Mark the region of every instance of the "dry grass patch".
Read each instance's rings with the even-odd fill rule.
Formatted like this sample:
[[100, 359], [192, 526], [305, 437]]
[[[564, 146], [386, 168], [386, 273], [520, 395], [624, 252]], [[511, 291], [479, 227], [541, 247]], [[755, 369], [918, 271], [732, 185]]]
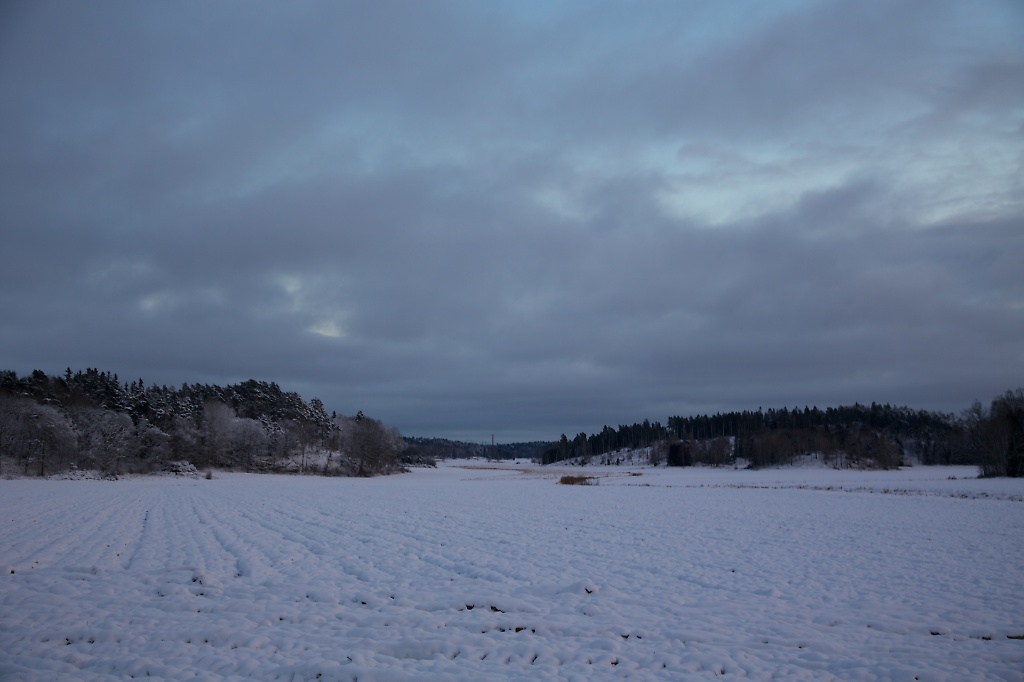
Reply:
[[559, 479], [559, 484], [568, 485], [597, 485], [597, 478], [590, 476], [568, 475], [564, 475]]

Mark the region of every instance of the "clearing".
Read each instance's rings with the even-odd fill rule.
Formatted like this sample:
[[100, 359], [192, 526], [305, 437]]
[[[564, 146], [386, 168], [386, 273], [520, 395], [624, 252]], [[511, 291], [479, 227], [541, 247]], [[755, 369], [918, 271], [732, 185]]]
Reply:
[[[536, 467], [455, 462], [402, 475], [368, 480], [217, 473], [213, 480], [157, 477], [106, 481], [0, 480], [0, 678], [23, 680], [193, 679], [328, 680], [683, 679], [1024, 680], [1024, 480], [975, 480], [975, 468], [919, 467], [891, 472], [839, 472], [826, 469], [741, 470]], [[562, 475], [596, 476], [595, 485], [557, 485]]]

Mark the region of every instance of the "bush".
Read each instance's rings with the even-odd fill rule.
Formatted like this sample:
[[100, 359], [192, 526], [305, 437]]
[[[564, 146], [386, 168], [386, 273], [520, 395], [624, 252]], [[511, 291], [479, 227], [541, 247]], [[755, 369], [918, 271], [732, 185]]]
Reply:
[[595, 477], [589, 476], [563, 475], [559, 481], [560, 484], [567, 485], [596, 485], [596, 481]]

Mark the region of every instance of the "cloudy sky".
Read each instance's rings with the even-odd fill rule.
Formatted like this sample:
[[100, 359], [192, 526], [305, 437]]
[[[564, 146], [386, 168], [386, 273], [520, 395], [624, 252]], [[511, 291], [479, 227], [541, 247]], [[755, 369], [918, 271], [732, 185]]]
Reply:
[[93, 366], [152, 383], [274, 381], [345, 415], [362, 410], [407, 434], [501, 441], [547, 439], [641, 420], [735, 409], [881, 402], [954, 412], [1024, 383], [1024, 8], [1019, 0], [572, 1], [43, 2], [3, 2], [0, 11], [0, 369], [54, 373]]

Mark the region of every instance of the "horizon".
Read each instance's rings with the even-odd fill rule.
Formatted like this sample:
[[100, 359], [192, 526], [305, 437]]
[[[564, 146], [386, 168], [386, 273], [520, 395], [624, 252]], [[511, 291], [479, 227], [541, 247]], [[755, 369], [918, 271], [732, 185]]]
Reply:
[[[759, 405], [755, 408], [729, 408], [712, 411], [686, 414], [671, 414], [663, 416], [647, 415], [639, 419], [624, 420], [620, 419], [608, 421], [592, 431], [583, 431], [588, 437], [597, 434], [606, 426], [614, 428], [625, 425], [641, 424], [645, 421], [667, 425], [669, 420], [675, 417], [685, 418], [712, 417], [716, 415], [748, 412], [763, 413], [773, 410], [802, 411], [806, 409], [825, 411], [834, 408], [859, 406], [869, 407], [875, 404], [918, 411], [922, 410], [936, 415], [956, 417], [969, 409], [976, 400], [986, 409], [991, 401], [1018, 388], [1008, 388], [984, 400], [976, 399], [955, 410], [934, 410], [908, 404], [898, 404], [873, 400], [865, 402], [855, 401], [849, 403], [821, 405], [811, 403], [787, 405], [779, 404]], [[494, 432], [482, 436], [475, 432], [466, 437], [440, 429], [433, 435], [406, 433], [395, 425], [383, 422], [387, 428], [397, 428], [404, 438], [438, 439], [477, 445], [508, 445], [531, 443], [556, 443], [563, 434], [571, 438], [582, 432], [563, 430], [549, 437], [505, 438]], [[37, 368], [24, 372], [13, 370], [19, 378], [29, 378], [34, 370], [42, 371], [52, 378], [62, 379], [69, 369], [74, 375], [91, 369], [117, 377], [120, 384], [131, 385], [141, 380], [146, 388], [159, 387], [177, 390], [184, 384], [189, 385], [207, 383], [186, 380], [173, 383], [151, 381], [142, 375], [129, 379], [115, 371], [92, 366], [85, 368], [65, 368], [64, 372], [56, 373]], [[307, 403], [318, 396], [306, 396], [273, 379], [257, 379], [251, 378], [214, 385], [224, 387], [252, 380], [277, 385], [284, 393], [297, 393]], [[336, 412], [339, 417], [353, 417], [358, 410], [350, 413], [340, 412], [325, 402], [324, 407], [328, 413]], [[377, 418], [372, 413], [368, 417]]]

